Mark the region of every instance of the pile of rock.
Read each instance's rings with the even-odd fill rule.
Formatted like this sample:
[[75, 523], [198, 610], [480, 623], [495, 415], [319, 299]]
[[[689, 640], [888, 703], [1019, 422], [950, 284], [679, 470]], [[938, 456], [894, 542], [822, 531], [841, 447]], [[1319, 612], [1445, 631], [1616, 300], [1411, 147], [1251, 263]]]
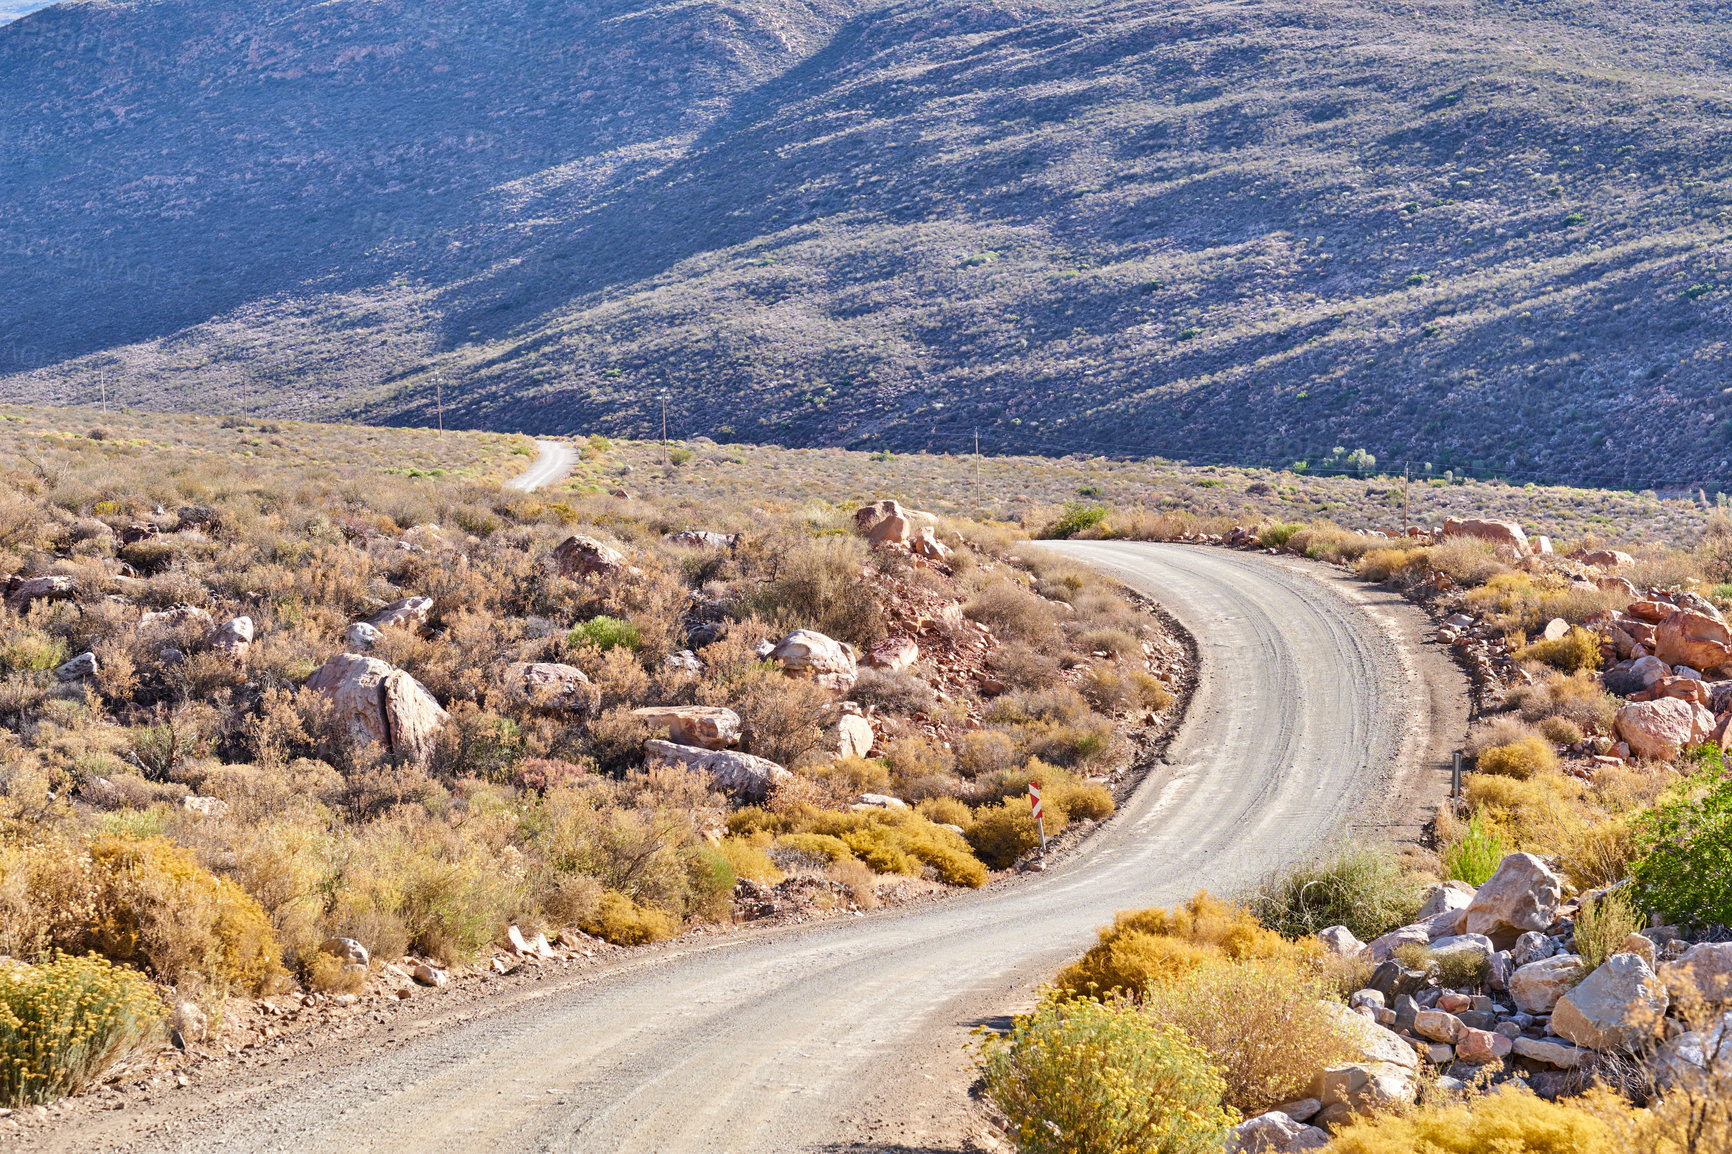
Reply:
[[1616, 662], [1600, 676], [1606, 690], [1629, 699], [1615, 717], [1617, 743], [1596, 752], [1603, 759], [1621, 759], [1633, 756], [1664, 760], [1675, 758], [1684, 747], [1708, 740], [1723, 741], [1732, 722], [1732, 630], [1716, 607], [1691, 590], [1651, 590], [1636, 595], [1624, 609], [1593, 614], [1585, 624], [1602, 637], [1602, 657]]
[[[1627, 937], [1622, 949], [1590, 973], [1574, 947], [1576, 905], [1562, 901], [1562, 881], [1544, 860], [1529, 854], [1511, 854], [1477, 890], [1457, 881], [1434, 887], [1416, 922], [1364, 944], [1339, 926], [1318, 935], [1323, 946], [1336, 954], [1375, 963], [1367, 986], [1350, 998], [1350, 1009], [1380, 1027], [1440, 1072], [1438, 1086], [1458, 1090], [1488, 1073], [1494, 1082], [1520, 1079], [1545, 1098], [1585, 1089], [1594, 1070], [1619, 1056], [1644, 1055], [1663, 1064], [1691, 1063], [1692, 1049], [1680, 1023], [1666, 1015], [1682, 999], [1704, 999], [1715, 1013], [1732, 1008], [1732, 943], [1692, 943], [1675, 927], [1658, 927]], [[1325, 1071], [1316, 1088], [1321, 1107], [1330, 1105], [1330, 1088], [1352, 1083], [1380, 1087], [1359, 1104], [1375, 1108], [1377, 1094], [1393, 1102], [1411, 1094], [1393, 1069]], [[1460, 989], [1440, 985], [1437, 964], [1412, 969], [1406, 945], [1424, 947], [1428, 964], [1455, 958], [1478, 964], [1484, 985]], [[1349, 1093], [1336, 1089], [1335, 1100], [1350, 1101]]]

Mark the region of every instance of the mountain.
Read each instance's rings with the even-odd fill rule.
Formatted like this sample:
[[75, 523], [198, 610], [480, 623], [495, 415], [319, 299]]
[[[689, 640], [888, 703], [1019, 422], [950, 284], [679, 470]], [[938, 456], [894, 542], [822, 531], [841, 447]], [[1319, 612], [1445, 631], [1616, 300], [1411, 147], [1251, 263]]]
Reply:
[[664, 391], [670, 432], [797, 444], [953, 448], [1064, 453], [1077, 449], [1264, 464], [1362, 447], [1382, 462], [1631, 487], [1708, 485], [1732, 464], [1732, 153], [1732, 13], [1706, 0], [1257, 0], [622, 0], [465, 3], [84, 0], [51, 6], [0, 30], [0, 398], [47, 403], [112, 399], [139, 407], [434, 422], [518, 430], [659, 433]]

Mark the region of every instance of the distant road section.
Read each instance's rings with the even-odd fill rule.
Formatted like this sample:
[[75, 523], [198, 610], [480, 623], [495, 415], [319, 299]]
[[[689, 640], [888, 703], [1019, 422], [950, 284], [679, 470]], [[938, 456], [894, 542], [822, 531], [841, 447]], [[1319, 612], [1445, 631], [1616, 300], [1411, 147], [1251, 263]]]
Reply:
[[531, 491], [559, 481], [569, 474], [575, 463], [576, 456], [573, 450], [562, 442], [540, 439], [535, 442], [539, 452], [536, 459], [525, 472], [505, 483], [506, 488], [524, 491]]

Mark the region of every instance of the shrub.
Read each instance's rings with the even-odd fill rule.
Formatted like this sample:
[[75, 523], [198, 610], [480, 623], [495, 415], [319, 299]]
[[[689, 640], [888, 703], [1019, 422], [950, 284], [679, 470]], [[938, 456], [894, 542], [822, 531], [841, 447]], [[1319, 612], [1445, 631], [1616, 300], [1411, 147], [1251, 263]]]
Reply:
[[1523, 718], [1533, 721], [1556, 717], [1570, 721], [1585, 730], [1610, 731], [1617, 704], [1592, 675], [1584, 672], [1571, 676], [1553, 676], [1538, 685], [1518, 687], [1511, 695]]
[[[995, 806], [983, 806], [975, 811], [974, 819], [966, 828], [966, 836], [977, 857], [993, 869], [1007, 869], [1028, 852], [1040, 845], [1040, 834], [1027, 797], [1007, 797]], [[1056, 810], [1045, 822], [1047, 834], [1051, 836], [1063, 826], [1062, 810]]]
[[1623, 951], [1623, 943], [1630, 934], [1646, 928], [1647, 923], [1637, 908], [1628, 886], [1615, 889], [1583, 902], [1575, 922], [1574, 947], [1589, 971], [1602, 965], [1612, 954]]
[[91, 943], [108, 958], [143, 965], [165, 983], [178, 984], [197, 978], [220, 988], [256, 993], [268, 992], [284, 977], [280, 950], [269, 919], [257, 901], [229, 879], [216, 877], [199, 866], [189, 851], [162, 837], [140, 839], [104, 834], [91, 843], [90, 854], [98, 876], [98, 894]]
[[1583, 740], [1583, 732], [1577, 724], [1565, 717], [1554, 716], [1543, 719], [1539, 724], [1540, 732], [1547, 740], [1559, 745], [1568, 746], [1573, 745]]
[[13, 961], [0, 962], [0, 1105], [12, 1108], [49, 1102], [84, 1090], [98, 1082], [107, 1070], [157, 1035], [162, 1021], [162, 1005], [153, 987], [142, 975], [94, 956], [79, 958], [58, 954], [35, 966]]
[[1600, 639], [1598, 635], [1580, 626], [1573, 626], [1564, 637], [1551, 640], [1538, 640], [1514, 652], [1516, 660], [1541, 662], [1569, 674], [1600, 669], [1601, 662]]
[[751, 838], [732, 836], [722, 839], [717, 849], [727, 860], [737, 876], [760, 884], [774, 885], [783, 880], [783, 875], [762, 844]]
[[780, 543], [771, 561], [772, 575], [747, 598], [747, 609], [781, 629], [810, 628], [863, 648], [886, 636], [885, 614], [872, 577], [866, 573], [867, 547], [859, 538], [829, 536]]
[[1495, 872], [1502, 860], [1511, 852], [1507, 842], [1486, 824], [1477, 812], [1470, 818], [1464, 836], [1445, 848], [1441, 856], [1446, 878], [1463, 881], [1476, 887], [1484, 884]]
[[1220, 1104], [1227, 1085], [1206, 1054], [1171, 1027], [1159, 1025], [1131, 1007], [1091, 1001], [1064, 1001], [1048, 997], [1031, 1014], [1018, 1016], [1008, 1036], [988, 1038], [980, 1048], [980, 1067], [987, 1094], [1011, 1121], [1021, 1150], [1031, 1154], [1216, 1154], [1237, 1119]]
[[1283, 523], [1277, 522], [1263, 529], [1259, 535], [1259, 542], [1267, 548], [1281, 548], [1286, 546], [1295, 534], [1305, 528], [1304, 523]]
[[1151, 982], [1165, 982], [1184, 975], [1211, 958], [1304, 960], [1317, 957], [1315, 945], [1290, 943], [1261, 925], [1249, 911], [1200, 892], [1182, 906], [1169, 911], [1158, 908], [1121, 912], [1111, 925], [1099, 931], [1099, 941], [1076, 962], [1062, 969], [1057, 978], [1058, 988], [1074, 995], [1119, 992], [1138, 998]]
[[1506, 744], [1491, 746], [1482, 750], [1476, 759], [1475, 768], [1480, 772], [1526, 780], [1542, 773], [1555, 771], [1558, 766], [1557, 756], [1548, 742], [1537, 736], [1530, 735]]
[[1105, 521], [1108, 514], [1104, 507], [1078, 502], [1073, 502], [1066, 505], [1063, 511], [1039, 533], [1040, 537], [1048, 539], [1067, 539], [1097, 527]]
[[1482, 986], [1488, 974], [1488, 964], [1482, 955], [1472, 952], [1464, 952], [1440, 957], [1427, 947], [1417, 943], [1404, 943], [1393, 950], [1393, 956], [1407, 968], [1425, 972], [1435, 977], [1440, 987], [1454, 989], [1476, 989]]
[[612, 616], [600, 615], [583, 622], [571, 630], [567, 636], [567, 644], [575, 647], [587, 645], [604, 651], [619, 647], [635, 651], [642, 645], [642, 637], [638, 628], [630, 622]]
[[1635, 831], [1641, 855], [1631, 870], [1643, 902], [1670, 920], [1694, 924], [1732, 925], [1732, 780], [1712, 768], [1682, 784], [1669, 799], [1638, 820]]
[[811, 833], [787, 833], [777, 839], [778, 845], [805, 855], [831, 863], [847, 860], [856, 860], [848, 844], [834, 836]]
[[1285, 1102], [1305, 1097], [1316, 1072], [1348, 1057], [1341, 1034], [1321, 1000], [1324, 992], [1318, 983], [1284, 962], [1232, 962], [1210, 960], [1170, 982], [1150, 986], [1144, 998], [1144, 1011], [1157, 1021], [1178, 1028], [1221, 1066], [1226, 1084], [1225, 1103], [1250, 1118]]
[[988, 872], [972, 854], [963, 838], [936, 825], [920, 815], [907, 810], [885, 810], [854, 813], [819, 812], [811, 821], [812, 832], [838, 839], [859, 859], [879, 873], [919, 873], [921, 866], [929, 866], [945, 883], [977, 888], [988, 880]]
[[1329, 926], [1343, 925], [1366, 942], [1410, 921], [1423, 899], [1420, 889], [1406, 873], [1392, 851], [1355, 845], [1329, 857], [1293, 867], [1264, 882], [1250, 907], [1264, 926], [1290, 938], [1308, 937]]
[[1524, 1088], [1507, 1088], [1468, 1103], [1424, 1106], [1398, 1114], [1384, 1114], [1352, 1121], [1338, 1131], [1329, 1148], [1333, 1154], [1477, 1154], [1482, 1151], [1496, 1151], [1500, 1154], [1614, 1154], [1623, 1149], [1600, 1114], [1574, 1101], [1551, 1103], [1537, 1097]]
[[673, 937], [678, 931], [678, 924], [671, 915], [660, 909], [640, 905], [624, 894], [611, 890], [603, 894], [595, 914], [579, 924], [584, 931], [617, 945], [637, 945], [651, 943]]

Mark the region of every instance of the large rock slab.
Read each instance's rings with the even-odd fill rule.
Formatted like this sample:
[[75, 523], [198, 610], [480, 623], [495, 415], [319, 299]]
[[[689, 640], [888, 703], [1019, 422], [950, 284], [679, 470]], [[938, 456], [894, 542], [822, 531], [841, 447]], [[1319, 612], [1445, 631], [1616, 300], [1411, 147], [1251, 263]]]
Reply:
[[1617, 711], [1614, 724], [1618, 736], [1639, 756], [1654, 760], [1673, 760], [1685, 747], [1706, 739], [1713, 728], [1713, 715], [1695, 703], [1672, 697], [1663, 697], [1654, 700], [1628, 703]]
[[570, 577], [610, 577], [618, 575], [625, 569], [625, 556], [617, 550], [594, 538], [584, 535], [572, 535], [553, 550], [552, 557], [560, 573]]
[[54, 575], [31, 578], [15, 576], [8, 578], [4, 598], [13, 608], [22, 611], [35, 601], [75, 600], [80, 593], [77, 586], [71, 577]]
[[1560, 1000], [1580, 979], [1586, 964], [1574, 954], [1558, 954], [1520, 966], [1507, 978], [1507, 991], [1519, 1010], [1531, 1014], [1551, 1014]]
[[713, 751], [674, 743], [659, 739], [652, 739], [644, 745], [646, 754], [651, 758], [695, 768], [709, 774], [716, 788], [750, 801], [763, 801], [775, 785], [793, 776], [785, 768], [767, 759], [736, 751], [726, 750]]
[[1512, 1040], [1512, 1049], [1517, 1056], [1560, 1069], [1571, 1069], [1582, 1065], [1594, 1057], [1594, 1052], [1553, 1040], [1518, 1036]]
[[1524, 852], [1507, 855], [1489, 880], [1478, 888], [1463, 921], [1463, 932], [1487, 936], [1500, 948], [1508, 948], [1524, 932], [1547, 929], [1556, 918], [1562, 895], [1562, 879], [1538, 857]]
[[842, 643], [814, 630], [800, 629], [788, 634], [772, 648], [768, 657], [777, 663], [788, 676], [812, 681], [839, 694], [845, 693], [852, 688], [858, 678], [858, 667], [852, 652]]
[[1667, 616], [1654, 630], [1655, 656], [1668, 665], [1683, 665], [1698, 669], [1713, 669], [1732, 661], [1732, 629], [1709, 615], [1686, 609], [1679, 609]]
[[431, 693], [411, 676], [379, 659], [345, 653], [333, 656], [307, 680], [306, 687], [329, 697], [337, 718], [359, 742], [375, 742], [392, 753], [424, 766], [448, 717]]
[[631, 713], [653, 727], [664, 730], [670, 740], [680, 745], [695, 746], [710, 750], [726, 749], [736, 745], [740, 739], [741, 720], [737, 713], [724, 707], [697, 705], [666, 705], [634, 709]]
[[1550, 1020], [1552, 1031], [1580, 1046], [1599, 1051], [1637, 1051], [1659, 1035], [1669, 1002], [1665, 986], [1640, 956], [1628, 952], [1614, 955], [1559, 1000]]
[[1719, 1009], [1732, 1004], [1732, 942], [1692, 944], [1679, 958], [1660, 964], [1658, 975], [1675, 1003], [1699, 1000], [1708, 1008]]

